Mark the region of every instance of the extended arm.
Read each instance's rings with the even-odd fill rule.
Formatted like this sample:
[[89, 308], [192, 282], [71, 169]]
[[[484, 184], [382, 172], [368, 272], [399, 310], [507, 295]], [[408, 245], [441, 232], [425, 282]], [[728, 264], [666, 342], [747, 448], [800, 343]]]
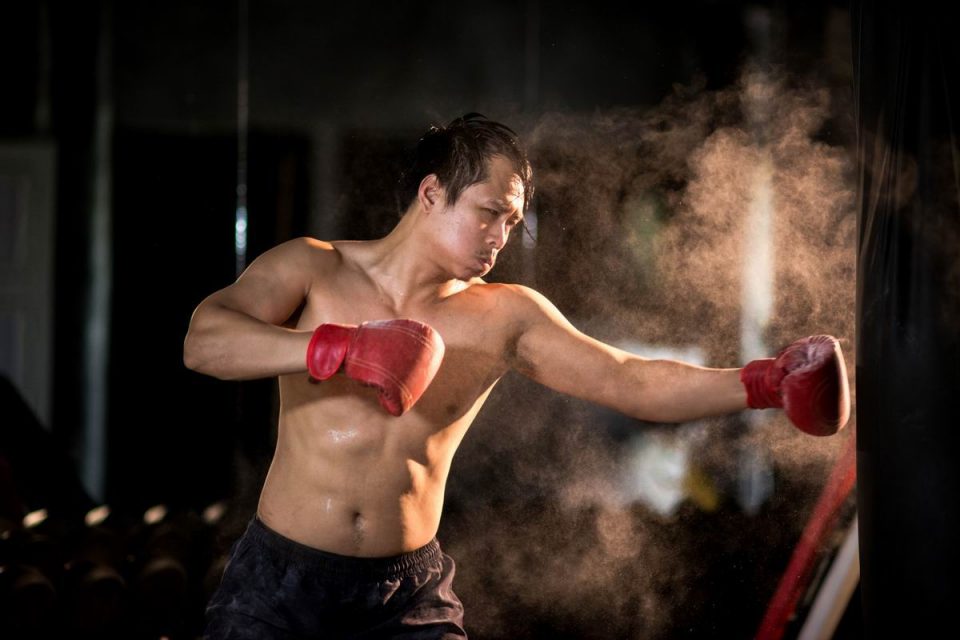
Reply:
[[578, 331], [545, 297], [530, 289], [515, 287], [520, 317], [520, 335], [517, 341], [515, 368], [537, 381], [556, 390], [601, 404], [642, 420], [673, 423], [735, 412], [747, 408], [746, 392], [739, 378], [740, 369], [712, 369], [669, 360], [644, 359], [596, 340]]
[[640, 419], [661, 422], [679, 422], [735, 412], [747, 408], [782, 408], [795, 426], [812, 435], [830, 435], [845, 426], [850, 414], [849, 387], [843, 357], [837, 340], [830, 336], [812, 336], [795, 341], [774, 358], [755, 360], [742, 369], [711, 369], [668, 360], [647, 360], [602, 343], [578, 332], [546, 298], [532, 290], [515, 286], [519, 319], [515, 367], [532, 378], [557, 390], [600, 403]]

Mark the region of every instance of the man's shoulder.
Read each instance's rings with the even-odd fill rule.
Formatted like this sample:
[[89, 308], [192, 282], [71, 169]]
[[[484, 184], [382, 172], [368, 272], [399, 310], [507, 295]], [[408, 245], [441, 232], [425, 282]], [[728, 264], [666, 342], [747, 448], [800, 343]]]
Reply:
[[284, 242], [275, 246], [267, 252], [275, 258], [281, 259], [289, 264], [295, 264], [311, 271], [324, 267], [333, 267], [341, 262], [342, 258], [334, 242], [323, 241], [309, 236], [301, 236]]
[[488, 283], [478, 279], [469, 288], [471, 294], [478, 296], [487, 302], [487, 306], [493, 307], [511, 316], [520, 317], [538, 313], [546, 305], [552, 305], [543, 294], [528, 286], [514, 283]]
[[308, 236], [301, 236], [287, 241], [276, 246], [274, 250], [305, 255], [313, 255], [321, 257], [321, 259], [331, 257], [338, 253], [334, 242], [322, 240]]
[[490, 294], [520, 302], [526, 301], [535, 303], [541, 300], [548, 300], [545, 296], [537, 290], [529, 286], [516, 283], [487, 283], [481, 281], [482, 287], [490, 293]]

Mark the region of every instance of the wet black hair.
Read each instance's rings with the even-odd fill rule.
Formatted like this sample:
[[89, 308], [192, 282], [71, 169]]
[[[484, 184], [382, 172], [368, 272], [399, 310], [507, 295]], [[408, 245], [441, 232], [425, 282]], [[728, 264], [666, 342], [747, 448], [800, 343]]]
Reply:
[[461, 194], [468, 187], [488, 178], [488, 162], [495, 156], [502, 156], [512, 163], [515, 172], [521, 179], [524, 191], [524, 212], [528, 209], [533, 194], [532, 171], [525, 151], [516, 133], [506, 125], [493, 121], [478, 113], [468, 113], [452, 121], [444, 127], [432, 125], [418, 142], [411, 163], [398, 182], [396, 194], [398, 211], [402, 217], [417, 195], [420, 183], [427, 175], [435, 174], [445, 191], [446, 200], [449, 205], [455, 204]]

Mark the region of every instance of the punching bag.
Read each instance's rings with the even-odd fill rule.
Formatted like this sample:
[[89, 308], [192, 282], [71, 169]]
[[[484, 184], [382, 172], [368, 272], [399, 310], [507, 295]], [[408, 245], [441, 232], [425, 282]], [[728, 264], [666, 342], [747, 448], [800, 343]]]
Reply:
[[960, 72], [957, 11], [951, 2], [937, 3], [920, 0], [884, 0], [853, 3], [851, 14], [857, 130], [859, 219], [857, 305], [857, 463], [862, 605], [866, 638], [949, 637], [957, 633], [958, 580], [960, 539], [958, 486], [960, 410], [960, 108]]

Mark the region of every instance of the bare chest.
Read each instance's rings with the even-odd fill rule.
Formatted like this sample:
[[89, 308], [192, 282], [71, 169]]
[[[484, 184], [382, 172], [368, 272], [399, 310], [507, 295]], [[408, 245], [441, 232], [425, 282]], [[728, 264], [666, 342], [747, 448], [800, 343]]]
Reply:
[[418, 404], [417, 411], [435, 425], [448, 424], [472, 413], [493, 384], [506, 372], [511, 340], [511, 328], [498, 309], [493, 297], [477, 290], [458, 293], [438, 302], [397, 308], [387, 301], [377, 289], [356, 278], [346, 276], [314, 285], [296, 321], [296, 329], [309, 330], [323, 323], [359, 324], [365, 321], [398, 318], [410, 318], [430, 325], [439, 333], [445, 344], [444, 360], [433, 382]]

